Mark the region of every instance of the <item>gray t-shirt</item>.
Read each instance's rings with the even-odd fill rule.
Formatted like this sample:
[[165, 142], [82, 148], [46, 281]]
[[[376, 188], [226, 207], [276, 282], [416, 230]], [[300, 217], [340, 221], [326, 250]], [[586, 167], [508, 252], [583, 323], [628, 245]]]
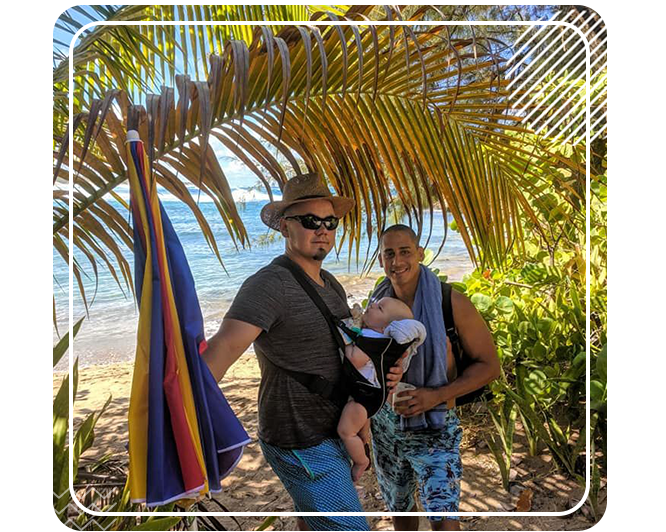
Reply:
[[[326, 321], [319, 310], [295, 279], [289, 270], [272, 262], [248, 278], [241, 287], [225, 317], [253, 324], [263, 330], [254, 342], [261, 372], [258, 404], [259, 426], [259, 438], [267, 443], [284, 448], [304, 448], [319, 444], [326, 438], [337, 437], [337, 426], [341, 411], [335, 404], [308, 390], [290, 376], [266, 363], [266, 358], [275, 365], [289, 370], [317, 374], [336, 384], [341, 376], [341, 363], [337, 347]], [[308, 277], [335, 317], [345, 318], [350, 315], [344, 290], [330, 273], [321, 270], [325, 286], [321, 287]]]

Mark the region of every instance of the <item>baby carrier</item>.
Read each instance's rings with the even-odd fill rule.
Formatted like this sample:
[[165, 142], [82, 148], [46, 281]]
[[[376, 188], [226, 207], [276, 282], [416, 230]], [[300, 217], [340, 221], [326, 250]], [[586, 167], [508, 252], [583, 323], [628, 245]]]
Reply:
[[[289, 370], [271, 364], [304, 385], [308, 390], [334, 402], [343, 407], [349, 396], [366, 408], [369, 417], [375, 414], [384, 404], [388, 395], [388, 389], [386, 385], [386, 376], [389, 370], [413, 342], [401, 344], [390, 338], [365, 337], [355, 330], [348, 327], [340, 320], [333, 316], [326, 304], [306, 278], [304, 272], [292, 261], [285, 256], [277, 258], [274, 262], [288, 269], [317, 306], [325, 318], [337, 344], [342, 364], [342, 381], [333, 384], [322, 376]], [[372, 361], [376, 371], [379, 387], [367, 380], [345, 356], [345, 344], [338, 328], [345, 332], [356, 346], [360, 348]], [[331, 275], [330, 280], [334, 283], [338, 283]]]
[[370, 418], [383, 406], [388, 394], [388, 389], [386, 385], [386, 375], [388, 371], [404, 353], [414, 340], [405, 344], [401, 344], [389, 337], [384, 338], [366, 337], [354, 330], [349, 328], [341, 320], [336, 320], [337, 326], [347, 334], [355, 345], [360, 348], [371, 360], [376, 370], [379, 387], [368, 381], [347, 358], [343, 356], [343, 377], [348, 385], [348, 394], [358, 403], [362, 404], [366, 409]]

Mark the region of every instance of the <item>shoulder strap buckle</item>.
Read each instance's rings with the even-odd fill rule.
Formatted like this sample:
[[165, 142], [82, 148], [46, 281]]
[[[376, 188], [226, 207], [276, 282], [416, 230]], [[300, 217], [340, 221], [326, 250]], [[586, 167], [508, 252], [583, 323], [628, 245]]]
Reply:
[[335, 388], [331, 382], [327, 379], [319, 375], [318, 375], [310, 382], [309, 389], [310, 391], [323, 397], [327, 399], [332, 399], [334, 395]]

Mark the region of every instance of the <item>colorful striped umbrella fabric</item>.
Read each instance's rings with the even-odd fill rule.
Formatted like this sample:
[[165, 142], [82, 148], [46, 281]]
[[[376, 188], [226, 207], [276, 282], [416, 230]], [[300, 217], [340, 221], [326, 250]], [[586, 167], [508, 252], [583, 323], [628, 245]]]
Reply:
[[135, 282], [139, 311], [136, 355], [129, 410], [130, 496], [133, 503], [144, 502], [150, 507], [221, 491], [221, 479], [231, 472], [242, 456], [243, 447], [251, 440], [231, 409], [217, 383], [200, 355], [206, 348], [202, 316], [192, 275], [181, 244], [165, 211], [158, 198], [156, 186], [144, 148], [137, 132], [131, 129], [128, 133], [127, 148], [130, 188], [130, 198], [134, 235]]

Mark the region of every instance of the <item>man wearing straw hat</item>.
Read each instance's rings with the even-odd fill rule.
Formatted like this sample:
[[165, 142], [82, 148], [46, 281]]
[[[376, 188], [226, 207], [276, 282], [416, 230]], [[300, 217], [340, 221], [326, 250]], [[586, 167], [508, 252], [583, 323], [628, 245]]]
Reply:
[[[344, 319], [350, 315], [344, 290], [331, 274], [322, 269], [322, 262], [335, 244], [335, 231], [339, 222], [355, 205], [352, 199], [333, 195], [317, 174], [312, 173], [295, 177], [285, 184], [282, 200], [268, 203], [261, 211], [261, 219], [269, 227], [280, 232], [285, 240], [285, 253], [247, 279], [241, 287], [218, 331], [210, 340], [203, 355], [217, 381], [253, 342], [261, 370], [258, 406], [260, 444], [265, 457], [291, 496], [297, 512], [322, 512], [321, 516], [298, 518], [299, 529], [326, 530], [370, 530], [364, 516], [325, 516], [329, 512], [363, 512], [351, 476], [350, 460], [336, 430], [342, 405], [314, 392], [293, 376], [298, 373], [320, 376], [330, 383], [340, 383], [342, 371], [338, 348], [325, 317], [288, 268], [298, 267], [334, 316]], [[393, 385], [401, 379], [402, 371], [398, 363], [389, 376]], [[294, 264], [283, 265], [286, 259]]]

